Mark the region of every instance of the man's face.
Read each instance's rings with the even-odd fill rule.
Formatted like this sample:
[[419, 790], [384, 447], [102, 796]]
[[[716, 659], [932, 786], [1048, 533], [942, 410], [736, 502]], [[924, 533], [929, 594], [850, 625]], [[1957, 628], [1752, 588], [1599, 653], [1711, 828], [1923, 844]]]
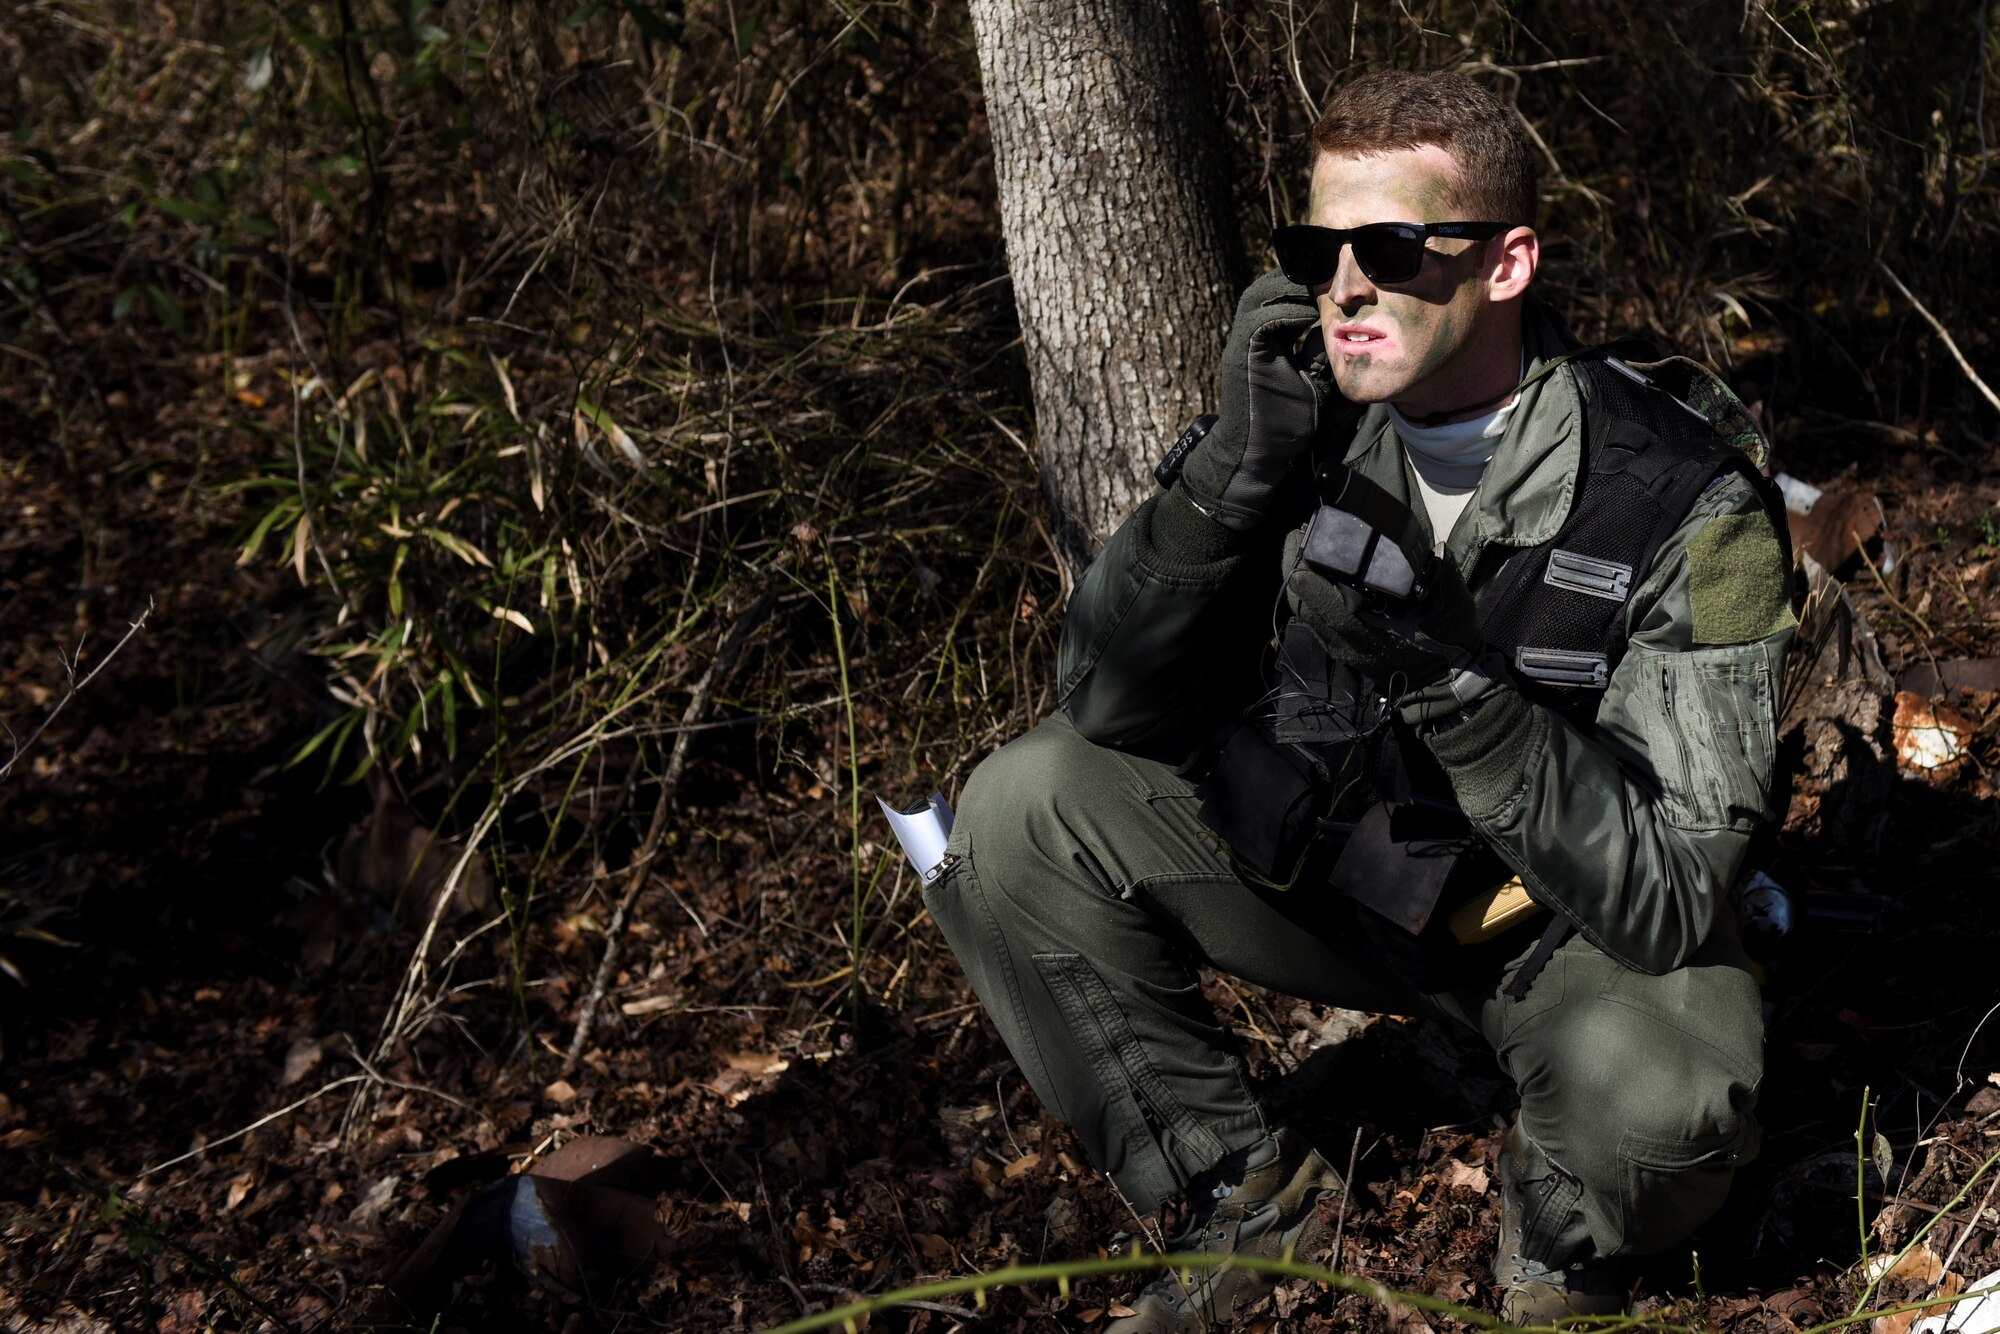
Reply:
[[[1461, 354], [1473, 337], [1485, 302], [1487, 243], [1460, 238], [1430, 238], [1419, 274], [1404, 284], [1375, 284], [1356, 264], [1351, 247], [1344, 248], [1334, 279], [1314, 291], [1331, 363], [1342, 394], [1357, 403], [1391, 401], [1411, 413], [1439, 411], [1463, 402], [1458, 381], [1469, 378]], [[1450, 194], [1459, 170], [1454, 160], [1439, 146], [1422, 147], [1367, 156], [1319, 155], [1312, 173], [1308, 222], [1343, 229], [1378, 222], [1484, 221], [1458, 216]]]

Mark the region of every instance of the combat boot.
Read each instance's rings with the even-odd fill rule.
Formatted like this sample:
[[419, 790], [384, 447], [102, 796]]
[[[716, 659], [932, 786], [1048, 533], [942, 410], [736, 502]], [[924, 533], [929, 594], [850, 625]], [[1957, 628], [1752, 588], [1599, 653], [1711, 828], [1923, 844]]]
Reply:
[[[1165, 1243], [1170, 1255], [1308, 1256], [1323, 1243], [1331, 1227], [1316, 1208], [1322, 1197], [1347, 1189], [1339, 1174], [1298, 1133], [1282, 1128], [1257, 1143], [1234, 1153], [1190, 1184], [1186, 1196], [1192, 1213], [1184, 1229]], [[1249, 1304], [1274, 1286], [1271, 1276], [1244, 1268], [1168, 1272], [1148, 1284], [1130, 1304], [1134, 1313], [1107, 1326], [1104, 1334], [1190, 1334], [1222, 1326], [1238, 1306]]]
[[1630, 1263], [1615, 1261], [1584, 1262], [1558, 1266], [1524, 1254], [1524, 1233], [1527, 1223], [1527, 1202], [1519, 1168], [1526, 1151], [1518, 1121], [1508, 1132], [1501, 1149], [1501, 1193], [1500, 1230], [1492, 1272], [1500, 1291], [1500, 1318], [1517, 1327], [1557, 1324], [1571, 1317], [1625, 1314], [1632, 1271]]

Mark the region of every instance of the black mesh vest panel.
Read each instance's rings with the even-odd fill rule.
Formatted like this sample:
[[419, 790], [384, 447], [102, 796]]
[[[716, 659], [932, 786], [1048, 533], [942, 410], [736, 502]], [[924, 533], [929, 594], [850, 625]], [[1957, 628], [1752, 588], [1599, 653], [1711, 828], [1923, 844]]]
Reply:
[[1584, 724], [1593, 720], [1605, 686], [1627, 645], [1626, 609], [1631, 593], [1649, 576], [1661, 545], [1683, 521], [1699, 495], [1732, 471], [1746, 476], [1769, 501], [1769, 485], [1740, 451], [1720, 442], [1706, 418], [1613, 357], [1584, 357], [1573, 364], [1585, 398], [1585, 438], [1580, 485], [1569, 516], [1552, 540], [1512, 555], [1479, 595], [1482, 628], [1489, 645], [1502, 654], [1522, 693]]

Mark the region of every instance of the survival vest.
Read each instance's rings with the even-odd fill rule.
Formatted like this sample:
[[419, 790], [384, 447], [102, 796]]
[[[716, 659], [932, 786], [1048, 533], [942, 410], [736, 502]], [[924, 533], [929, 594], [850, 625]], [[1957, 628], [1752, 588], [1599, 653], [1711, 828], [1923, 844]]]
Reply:
[[[1627, 603], [1699, 496], [1731, 473], [1746, 477], [1765, 501], [1781, 543], [1789, 544], [1781, 503], [1759, 469], [1768, 455], [1764, 439], [1740, 402], [1704, 367], [1631, 342], [1572, 351], [1555, 362], [1572, 366], [1582, 392], [1584, 421], [1579, 480], [1567, 518], [1553, 537], [1535, 547], [1487, 550], [1505, 563], [1485, 581], [1478, 598], [1483, 632], [1523, 694], [1590, 731], [1609, 679], [1627, 649]], [[1425, 846], [1476, 841], [1429, 749], [1390, 716], [1370, 685], [1329, 659], [1316, 638], [1294, 619], [1280, 630], [1274, 687], [1264, 711], [1228, 730], [1206, 756], [1202, 818], [1227, 842], [1245, 870], [1275, 888], [1324, 877], [1360, 885], [1367, 906], [1396, 919], [1398, 906], [1379, 901], [1396, 868], [1360, 847], [1361, 869], [1342, 876], [1332, 857], [1356, 861], [1341, 844], [1387, 836], [1385, 817], [1340, 824], [1326, 818], [1336, 801], [1353, 807], [1355, 795], [1423, 816]], [[1418, 934], [1445, 884], [1441, 877], [1398, 925]]]

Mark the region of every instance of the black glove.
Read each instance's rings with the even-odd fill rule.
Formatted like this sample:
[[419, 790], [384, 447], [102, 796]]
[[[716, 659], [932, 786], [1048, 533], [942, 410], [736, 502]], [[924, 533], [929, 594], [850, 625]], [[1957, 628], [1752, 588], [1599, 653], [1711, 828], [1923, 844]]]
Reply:
[[1406, 602], [1372, 601], [1353, 588], [1325, 577], [1303, 559], [1304, 529], [1287, 536], [1284, 554], [1287, 598], [1294, 613], [1321, 640], [1330, 655], [1366, 678], [1412, 723], [1441, 721], [1504, 684], [1504, 676], [1480, 633], [1476, 603], [1449, 560], [1436, 561], [1425, 597]]
[[1315, 307], [1308, 291], [1275, 270], [1256, 279], [1242, 297], [1225, 346], [1221, 368], [1217, 422], [1188, 458], [1180, 477], [1190, 500], [1203, 512], [1230, 529], [1247, 532], [1259, 526], [1272, 512], [1278, 486], [1296, 457], [1306, 450], [1343, 400], [1334, 384]]

